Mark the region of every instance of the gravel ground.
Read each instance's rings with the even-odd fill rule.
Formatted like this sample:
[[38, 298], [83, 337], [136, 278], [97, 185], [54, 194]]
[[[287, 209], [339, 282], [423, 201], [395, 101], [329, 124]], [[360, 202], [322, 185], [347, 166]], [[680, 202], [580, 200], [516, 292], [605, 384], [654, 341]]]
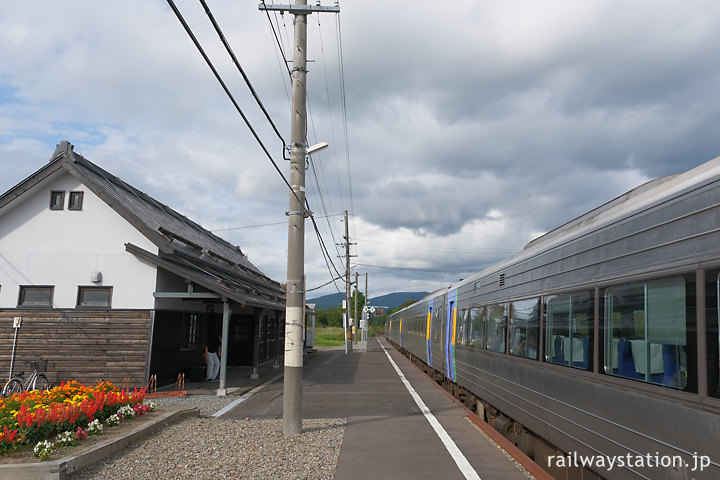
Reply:
[[74, 473], [70, 478], [76, 479], [188, 479], [326, 479], [334, 477], [343, 437], [345, 424], [345, 419], [303, 419], [303, 432], [296, 437], [286, 438], [282, 432], [282, 420], [230, 420], [208, 417], [238, 397], [224, 398], [206, 395], [184, 397], [152, 400], [158, 405], [177, 404], [196, 406], [203, 416], [199, 418], [187, 418], [167, 427], [93, 466]]

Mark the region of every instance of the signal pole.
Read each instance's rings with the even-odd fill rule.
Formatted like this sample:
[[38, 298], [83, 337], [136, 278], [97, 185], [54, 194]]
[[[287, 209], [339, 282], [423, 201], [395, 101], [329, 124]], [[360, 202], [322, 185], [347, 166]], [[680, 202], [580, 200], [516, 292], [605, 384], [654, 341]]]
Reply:
[[294, 15], [294, 37], [295, 47], [293, 51], [290, 161], [291, 165], [290, 178], [291, 191], [289, 197], [288, 228], [288, 248], [286, 304], [283, 408], [283, 431], [285, 436], [294, 436], [302, 431], [303, 332], [305, 319], [304, 290], [304, 220], [309, 213], [305, 208], [305, 156], [309, 153], [306, 141], [306, 83], [307, 15], [313, 12], [339, 12], [339, 6], [329, 7], [307, 5], [307, 0], [296, 0], [295, 5], [267, 5], [261, 2], [259, 10], [287, 11]]

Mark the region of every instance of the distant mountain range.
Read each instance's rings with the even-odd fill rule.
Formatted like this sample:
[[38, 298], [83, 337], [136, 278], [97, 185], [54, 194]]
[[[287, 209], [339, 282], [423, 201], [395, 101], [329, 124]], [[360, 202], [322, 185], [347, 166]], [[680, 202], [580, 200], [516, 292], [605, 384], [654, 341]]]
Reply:
[[[398, 292], [376, 297], [370, 297], [369, 304], [373, 306], [380, 306], [387, 307], [388, 309], [397, 307], [409, 300], [418, 300], [429, 294], [429, 292]], [[326, 310], [333, 307], [340, 307], [345, 296], [345, 293], [337, 293], [306, 300], [308, 304], [315, 304], [317, 309], [322, 309]]]

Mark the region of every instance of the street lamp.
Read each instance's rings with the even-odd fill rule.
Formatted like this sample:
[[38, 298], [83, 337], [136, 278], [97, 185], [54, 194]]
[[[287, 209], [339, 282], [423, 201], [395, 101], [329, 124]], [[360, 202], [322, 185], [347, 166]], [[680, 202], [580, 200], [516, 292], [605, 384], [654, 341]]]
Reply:
[[307, 148], [305, 153], [306, 155], [310, 155], [316, 152], [324, 149], [328, 147], [328, 143], [326, 142], [321, 142], [319, 143], [314, 145]]

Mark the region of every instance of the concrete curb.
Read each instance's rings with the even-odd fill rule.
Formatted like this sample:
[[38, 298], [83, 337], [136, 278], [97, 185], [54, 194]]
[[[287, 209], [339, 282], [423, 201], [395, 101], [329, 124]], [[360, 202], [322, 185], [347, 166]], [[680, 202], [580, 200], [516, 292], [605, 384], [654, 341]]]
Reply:
[[121, 436], [101, 442], [77, 454], [68, 456], [51, 462], [44, 462], [17, 464], [0, 465], [0, 477], [4, 480], [65, 480], [68, 474], [85, 467], [116, 453], [123, 449], [133, 442], [143, 439], [163, 427], [186, 417], [199, 416], [197, 408], [176, 407], [167, 412], [156, 413], [157, 419], [136, 427]]

